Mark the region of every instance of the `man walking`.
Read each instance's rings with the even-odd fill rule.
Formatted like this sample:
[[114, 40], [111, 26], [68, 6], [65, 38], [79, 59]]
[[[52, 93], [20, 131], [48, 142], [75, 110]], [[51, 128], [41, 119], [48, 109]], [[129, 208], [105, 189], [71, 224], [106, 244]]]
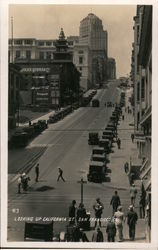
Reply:
[[59, 173], [57, 181], [59, 181], [60, 177], [63, 181], [64, 183], [65, 181], [65, 179], [63, 177], [63, 171], [59, 166], [58, 169]]
[[99, 227], [97, 228], [97, 232], [94, 232], [92, 236], [92, 242], [104, 242], [104, 239], [103, 234]]
[[17, 182], [18, 182], [18, 194], [22, 193], [21, 192], [22, 178], [22, 176], [20, 175]]
[[123, 227], [124, 213], [122, 211], [122, 206], [119, 206], [117, 210], [117, 213], [116, 211], [114, 215], [115, 221], [115, 223], [118, 235], [119, 235], [119, 242], [122, 242], [123, 240]]
[[72, 203], [69, 208], [69, 224], [71, 225], [75, 224], [75, 220], [76, 210], [75, 204], [76, 206], [76, 200], [73, 200]]
[[132, 205], [130, 205], [128, 214], [127, 215], [127, 223], [129, 227], [129, 237], [131, 241], [134, 241], [135, 237], [135, 229], [138, 218], [138, 216], [136, 212], [134, 210]]
[[115, 242], [116, 231], [116, 227], [114, 221], [114, 219], [112, 218], [110, 218], [107, 224], [106, 230], [107, 236], [107, 237], [108, 242]]
[[137, 193], [137, 189], [135, 188], [135, 184], [132, 184], [132, 188], [131, 186], [130, 190], [131, 204], [131, 205], [135, 206], [135, 201]]
[[99, 222], [99, 226], [101, 227], [101, 216], [104, 208], [103, 204], [100, 200], [100, 198], [98, 198], [97, 197], [96, 202], [93, 206], [93, 208], [95, 212], [95, 228], [97, 224], [97, 222]]
[[121, 147], [121, 142], [120, 138], [117, 139], [117, 144], [119, 150]]
[[120, 206], [121, 205], [120, 198], [117, 191], [115, 191], [115, 193], [112, 197], [110, 204], [111, 206], [112, 204], [113, 210], [113, 216], [114, 214], [117, 210], [118, 206]]
[[38, 182], [39, 174], [39, 162], [35, 167], [35, 172], [36, 176], [35, 181]]

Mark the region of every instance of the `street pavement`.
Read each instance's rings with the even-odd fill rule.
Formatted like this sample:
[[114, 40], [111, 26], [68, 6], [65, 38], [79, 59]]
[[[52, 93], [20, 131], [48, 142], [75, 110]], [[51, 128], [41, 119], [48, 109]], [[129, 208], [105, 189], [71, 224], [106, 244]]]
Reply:
[[[42, 154], [38, 161], [40, 165], [40, 175], [38, 184], [35, 181], [35, 171], [34, 166], [29, 173], [31, 179], [29, 190], [25, 193], [17, 194], [16, 175], [13, 170], [13, 163], [16, 165], [16, 161], [24, 165], [23, 158], [17, 155], [12, 162], [11, 156], [9, 163], [10, 174], [8, 192], [9, 201], [8, 206], [8, 241], [23, 241], [24, 233], [24, 227], [25, 221], [33, 220], [34, 222], [37, 217], [41, 217], [41, 223], [45, 220], [50, 221], [52, 217], [64, 218], [68, 219], [68, 208], [72, 200], [75, 199], [78, 205], [81, 201], [80, 192], [81, 187], [78, 181], [82, 178], [86, 181], [88, 170], [88, 165], [92, 149], [88, 144], [88, 132], [93, 131], [98, 131], [100, 135], [107, 124], [113, 109], [104, 107], [104, 102], [110, 100], [114, 102], [119, 102], [119, 95], [120, 91], [115, 85], [111, 85], [109, 89], [100, 91], [98, 96], [101, 101], [101, 106], [99, 109], [90, 107], [84, 108], [80, 108], [68, 116], [63, 120], [55, 124], [50, 124], [49, 128], [36, 138], [28, 145], [27, 149], [41, 148], [46, 146], [46, 150]], [[118, 135], [122, 141], [120, 150], [118, 150], [114, 142], [114, 151], [110, 156], [110, 162], [109, 167], [111, 171], [109, 175], [111, 179], [110, 183], [97, 184], [87, 182], [84, 186], [84, 194], [83, 201], [86, 208], [91, 213], [91, 217], [94, 217], [93, 205], [97, 197], [99, 196], [104, 205], [103, 217], [106, 218], [112, 215], [112, 209], [110, 205], [110, 200], [116, 188], [118, 190], [125, 214], [130, 203], [129, 192], [129, 186], [128, 177], [125, 175], [123, 166], [125, 161], [129, 161], [130, 155], [136, 153], [136, 146], [131, 142], [130, 137], [132, 129], [129, 125], [134, 118], [130, 115], [125, 115], [125, 121], [120, 120]], [[136, 241], [141, 242], [145, 242], [144, 221], [139, 219], [137, 227]], [[56, 234], [66, 230], [67, 221], [54, 222], [54, 230]], [[64, 171], [64, 177], [67, 182], [57, 182], [58, 170], [59, 165]], [[124, 229], [124, 235], [125, 241], [128, 241], [128, 229], [125, 222]], [[90, 241], [93, 230], [86, 232]], [[104, 237], [106, 239], [105, 232], [106, 223], [103, 223]], [[94, 226], [92, 222], [92, 227]]]

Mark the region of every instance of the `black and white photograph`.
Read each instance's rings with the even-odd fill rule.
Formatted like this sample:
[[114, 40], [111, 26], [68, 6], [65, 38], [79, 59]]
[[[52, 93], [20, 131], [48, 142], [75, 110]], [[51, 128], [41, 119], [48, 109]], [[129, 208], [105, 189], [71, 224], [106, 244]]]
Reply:
[[[3, 38], [6, 52], [2, 51], [2, 63], [7, 72], [1, 75], [1, 173], [1, 189], [2, 211], [1, 216], [2, 246], [38, 246], [78, 247], [80, 242], [84, 249], [91, 244], [95, 248], [99, 242], [101, 247], [108, 246], [121, 247], [145, 244], [149, 245], [157, 240], [152, 236], [154, 222], [157, 218], [157, 198], [155, 198], [158, 184], [155, 170], [157, 162], [156, 145], [152, 143], [158, 139], [157, 133], [153, 134], [153, 127], [158, 120], [156, 111], [152, 116], [153, 110], [152, 105], [157, 106], [158, 89], [155, 68], [157, 64], [156, 53], [153, 49], [158, 47], [155, 32], [154, 20], [156, 11], [156, 1], [142, 1], [142, 3], [129, 1], [102, 3], [66, 3], [31, 1], [22, 3], [13, 1], [7, 4], [6, 30]], [[154, 218], [152, 211], [156, 214]]]

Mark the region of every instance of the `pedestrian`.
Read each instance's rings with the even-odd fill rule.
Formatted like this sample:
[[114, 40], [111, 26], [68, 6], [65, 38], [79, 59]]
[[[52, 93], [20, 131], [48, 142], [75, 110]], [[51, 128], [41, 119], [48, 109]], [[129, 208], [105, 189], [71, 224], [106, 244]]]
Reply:
[[123, 240], [123, 227], [124, 213], [122, 211], [122, 206], [119, 206], [117, 210], [117, 212], [115, 212], [114, 216], [115, 220], [115, 224], [116, 228], [119, 238], [119, 242], [122, 242]]
[[100, 198], [98, 198], [97, 197], [96, 202], [93, 206], [93, 208], [95, 212], [95, 228], [97, 226], [97, 222], [99, 222], [99, 226], [101, 227], [101, 216], [104, 208], [103, 204], [100, 200]]
[[132, 184], [132, 187], [130, 189], [130, 195], [131, 201], [131, 205], [135, 206], [135, 202], [137, 193], [137, 189], [135, 188], [135, 184]]
[[122, 120], [124, 120], [124, 115], [122, 115]]
[[22, 193], [21, 192], [22, 178], [22, 176], [20, 175], [17, 182], [18, 186], [18, 194]]
[[130, 185], [131, 187], [134, 183], [134, 176], [135, 176], [133, 172], [132, 171], [129, 175], [129, 179]]
[[59, 166], [58, 168], [59, 174], [57, 180], [58, 182], [60, 178], [64, 181], [62, 182], [65, 182], [65, 179], [63, 177], [63, 171]]
[[86, 210], [83, 203], [80, 203], [78, 209], [77, 210], [76, 219], [78, 224], [80, 228], [84, 228], [86, 218], [87, 218]]
[[141, 220], [143, 218], [145, 218], [145, 212], [146, 198], [146, 197], [142, 195], [140, 196], [139, 205], [139, 210]]
[[135, 232], [136, 224], [138, 219], [138, 215], [137, 214], [134, 210], [133, 206], [131, 204], [129, 207], [129, 211], [127, 215], [127, 223], [129, 227], [129, 237], [132, 242], [135, 238]]
[[103, 234], [99, 227], [98, 226], [97, 231], [94, 232], [92, 236], [92, 242], [104, 242], [104, 239]]
[[36, 176], [35, 181], [38, 182], [39, 174], [39, 162], [35, 167], [35, 174]]
[[74, 229], [72, 235], [72, 241], [76, 242], [80, 242], [81, 232], [80, 234], [80, 229], [79, 225], [75, 226], [74, 224]]
[[76, 203], [76, 200], [73, 200], [72, 203], [69, 208], [69, 224], [71, 225], [75, 224], [76, 210], [76, 205], [75, 207]]
[[134, 141], [134, 134], [132, 132], [131, 136], [132, 144]]
[[29, 119], [29, 126], [31, 126], [31, 121]]
[[29, 176], [27, 176], [25, 172], [24, 174], [23, 172], [21, 180], [23, 190], [26, 191], [28, 190], [28, 182], [31, 180]]
[[114, 222], [114, 218], [110, 218], [107, 224], [106, 230], [107, 236], [107, 241], [110, 242], [115, 242], [116, 231], [116, 227]]
[[121, 147], [121, 142], [120, 138], [117, 139], [117, 144], [119, 150]]
[[121, 205], [120, 198], [117, 191], [115, 191], [114, 195], [113, 195], [111, 200], [110, 205], [112, 205], [113, 209], [113, 216], [114, 214], [117, 210], [118, 206], [120, 206]]
[[126, 174], [129, 172], [129, 163], [127, 161], [124, 165], [124, 170]]

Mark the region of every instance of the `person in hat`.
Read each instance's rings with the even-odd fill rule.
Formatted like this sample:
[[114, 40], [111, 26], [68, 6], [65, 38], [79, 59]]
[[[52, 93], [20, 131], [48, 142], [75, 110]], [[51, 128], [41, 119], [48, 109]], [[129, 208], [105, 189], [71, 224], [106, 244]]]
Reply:
[[93, 233], [92, 238], [92, 242], [104, 242], [104, 239], [103, 234], [100, 228], [98, 227], [96, 231]]
[[98, 198], [97, 197], [96, 202], [93, 206], [93, 207], [95, 214], [95, 228], [97, 226], [97, 222], [99, 222], [99, 226], [101, 227], [101, 216], [104, 208], [103, 204], [100, 200], [100, 198]]
[[114, 218], [109, 218], [109, 221], [108, 221], [106, 229], [107, 237], [108, 242], [115, 242], [116, 231], [116, 227], [114, 222]]
[[119, 238], [119, 242], [122, 242], [123, 240], [123, 227], [124, 213], [122, 211], [122, 206], [120, 206], [117, 208], [117, 212], [115, 212], [114, 216], [115, 220], [115, 224], [116, 228]]
[[18, 194], [22, 193], [21, 192], [22, 180], [22, 175], [20, 174], [17, 181], [18, 189]]
[[80, 227], [80, 228], [84, 228], [86, 218], [87, 218], [86, 210], [83, 203], [80, 203], [78, 208], [77, 211], [76, 219], [78, 224]]
[[129, 237], [131, 241], [134, 241], [135, 237], [135, 232], [136, 224], [138, 219], [138, 215], [137, 214], [134, 210], [134, 208], [131, 204], [129, 207], [129, 211], [127, 215], [127, 223], [129, 227]]
[[113, 209], [113, 216], [114, 214], [117, 210], [118, 206], [121, 205], [120, 198], [117, 191], [115, 191], [114, 195], [113, 195], [111, 200], [110, 205], [112, 205]]
[[135, 184], [132, 184], [132, 187], [130, 189], [130, 195], [131, 201], [131, 205], [135, 206], [135, 202], [137, 193], [137, 189], [135, 188]]
[[62, 182], [65, 182], [65, 179], [63, 177], [63, 171], [59, 166], [58, 169], [59, 174], [57, 180], [58, 182], [60, 178], [64, 181]]
[[37, 165], [35, 167], [35, 172], [36, 178], [35, 176], [35, 181], [38, 182], [39, 174], [39, 163], [37, 163]]
[[73, 200], [72, 203], [69, 208], [69, 224], [71, 225], [75, 224], [75, 220], [76, 210], [76, 205], [75, 207], [76, 203], [76, 200]]

